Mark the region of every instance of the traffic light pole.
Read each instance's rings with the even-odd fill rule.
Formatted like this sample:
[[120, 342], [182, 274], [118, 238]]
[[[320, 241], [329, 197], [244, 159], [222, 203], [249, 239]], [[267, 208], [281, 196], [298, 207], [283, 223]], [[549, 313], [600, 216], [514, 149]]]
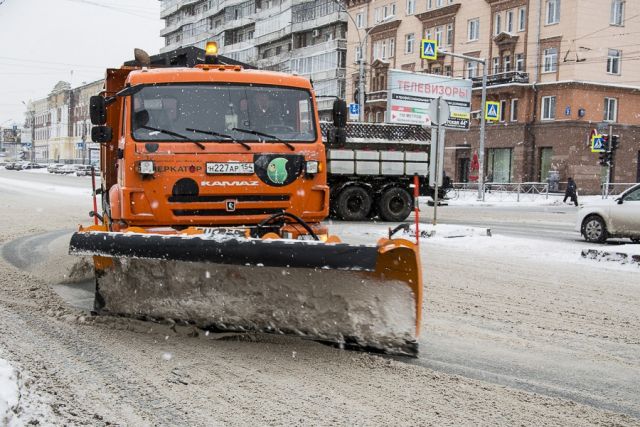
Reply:
[[607, 169], [606, 174], [604, 194], [604, 198], [607, 199], [609, 194], [609, 190], [611, 179], [611, 174], [613, 158], [612, 143], [613, 145], [613, 125], [609, 125], [609, 129], [608, 144], [607, 150], [609, 151], [609, 160], [607, 163]]

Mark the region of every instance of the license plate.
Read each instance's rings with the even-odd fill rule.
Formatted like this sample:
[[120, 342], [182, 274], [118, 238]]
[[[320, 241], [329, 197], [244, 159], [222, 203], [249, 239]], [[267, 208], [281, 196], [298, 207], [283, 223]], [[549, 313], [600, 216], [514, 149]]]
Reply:
[[227, 162], [225, 163], [207, 163], [206, 168], [207, 174], [254, 174], [254, 163]]

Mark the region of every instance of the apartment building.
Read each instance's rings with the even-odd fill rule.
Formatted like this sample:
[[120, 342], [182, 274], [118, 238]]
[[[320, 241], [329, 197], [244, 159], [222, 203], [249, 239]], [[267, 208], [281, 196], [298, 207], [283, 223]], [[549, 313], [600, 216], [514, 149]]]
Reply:
[[[640, 39], [640, 2], [614, 0], [349, 0], [348, 11], [355, 18], [349, 22], [347, 43], [349, 71], [347, 81], [347, 99], [353, 100], [357, 86], [359, 60], [362, 56], [366, 66], [366, 95], [365, 116], [368, 121], [385, 121], [387, 72], [391, 68], [474, 79], [473, 111], [480, 111], [482, 65], [444, 55], [434, 62], [420, 59], [420, 39], [437, 39], [440, 46], [449, 51], [485, 59], [489, 76], [488, 99], [501, 103], [501, 117], [497, 123], [487, 125], [485, 160], [485, 176], [496, 182], [546, 181], [550, 171], [557, 171], [564, 182], [570, 176], [575, 178], [583, 192], [597, 193], [607, 171], [599, 165], [597, 154], [591, 153], [588, 140], [593, 127], [608, 132], [609, 125], [622, 138], [611, 177], [614, 182], [636, 182], [640, 180], [640, 121], [636, 114], [640, 101], [640, 67], [635, 47]], [[479, 120], [473, 120], [470, 132], [448, 132], [445, 170], [457, 181], [468, 181], [472, 158], [479, 150]]]
[[332, 96], [345, 97], [346, 59], [346, 44], [347, 14], [336, 0], [195, 0], [162, 0], [161, 15], [166, 24], [160, 35], [165, 38], [165, 46], [160, 52], [166, 52], [183, 46], [194, 46], [203, 48], [207, 41], [213, 40], [218, 42], [221, 54], [236, 60], [249, 63], [262, 69], [307, 75], [312, 81], [317, 95], [327, 97], [319, 99], [319, 110], [323, 119], [331, 118]]
[[82, 163], [88, 160], [88, 150], [90, 146], [90, 131], [89, 100], [90, 96], [96, 95], [103, 89], [104, 81], [100, 80], [72, 89], [70, 84], [64, 81], [58, 82], [48, 96], [29, 102], [26, 115], [32, 124], [33, 146], [33, 161], [40, 162]]

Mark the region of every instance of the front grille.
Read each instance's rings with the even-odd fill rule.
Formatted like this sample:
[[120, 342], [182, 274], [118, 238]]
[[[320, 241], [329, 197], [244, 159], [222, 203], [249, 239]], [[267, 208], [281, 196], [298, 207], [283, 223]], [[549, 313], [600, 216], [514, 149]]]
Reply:
[[169, 197], [169, 202], [176, 203], [190, 203], [213, 202], [223, 202], [227, 200], [235, 200], [239, 202], [256, 202], [287, 201], [291, 200], [289, 195], [227, 195], [229, 196], [221, 195], [202, 196], [200, 195], [174, 195]]
[[176, 216], [240, 216], [244, 215], [248, 216], [263, 215], [269, 215], [277, 213], [284, 212], [284, 209], [280, 208], [265, 208], [261, 209], [237, 209], [234, 211], [227, 211], [224, 209], [185, 209], [173, 210], [173, 214]]

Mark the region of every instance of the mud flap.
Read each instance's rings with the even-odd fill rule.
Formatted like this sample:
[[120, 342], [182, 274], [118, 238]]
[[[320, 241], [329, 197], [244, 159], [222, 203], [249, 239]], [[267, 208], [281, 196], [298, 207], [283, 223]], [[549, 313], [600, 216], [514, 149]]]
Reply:
[[302, 241], [186, 236], [169, 236], [128, 233], [80, 232], [72, 236], [69, 253], [96, 256], [97, 283], [96, 310], [102, 314], [186, 321], [201, 328], [222, 331], [251, 331], [297, 335], [342, 346], [410, 356], [417, 355], [417, 338], [421, 306], [421, 284], [416, 253], [409, 248], [386, 239], [377, 246], [361, 246]]

